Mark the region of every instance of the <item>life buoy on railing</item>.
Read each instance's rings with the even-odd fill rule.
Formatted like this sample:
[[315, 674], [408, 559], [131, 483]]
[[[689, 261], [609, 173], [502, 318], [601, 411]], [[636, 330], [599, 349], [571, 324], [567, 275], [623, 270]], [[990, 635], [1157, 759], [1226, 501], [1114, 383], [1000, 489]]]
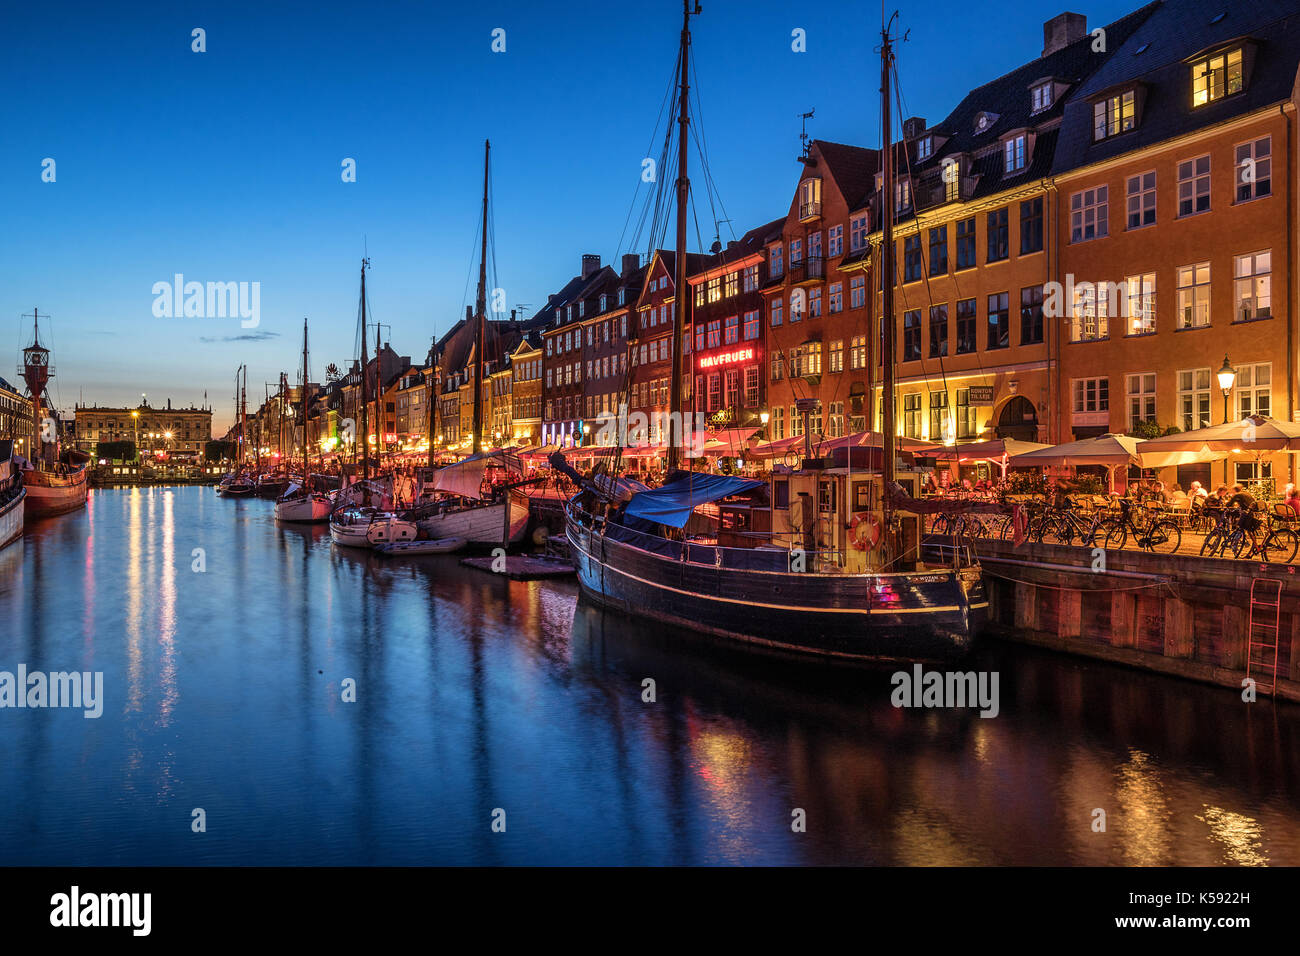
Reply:
[[856, 514], [853, 518], [850, 528], [850, 543], [855, 550], [864, 551], [871, 550], [877, 547], [881, 536], [881, 523], [879, 518], [874, 512]]

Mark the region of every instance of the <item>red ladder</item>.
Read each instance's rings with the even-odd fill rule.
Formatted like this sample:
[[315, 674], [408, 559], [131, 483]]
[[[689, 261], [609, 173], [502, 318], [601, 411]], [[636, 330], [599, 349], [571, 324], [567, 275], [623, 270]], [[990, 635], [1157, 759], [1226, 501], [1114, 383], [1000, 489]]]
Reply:
[[1255, 680], [1257, 689], [1275, 695], [1277, 679], [1281, 581], [1276, 579], [1254, 578], [1251, 585], [1248, 642], [1247, 677]]

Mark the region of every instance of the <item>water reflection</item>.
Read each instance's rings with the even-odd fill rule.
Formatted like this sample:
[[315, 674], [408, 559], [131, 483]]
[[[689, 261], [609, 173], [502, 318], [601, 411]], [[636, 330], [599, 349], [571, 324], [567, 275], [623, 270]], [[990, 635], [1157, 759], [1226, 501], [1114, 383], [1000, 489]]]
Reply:
[[[1300, 863], [1300, 743], [1294, 709], [1242, 704], [1234, 693], [1006, 646], [986, 645], [969, 666], [1001, 673], [1001, 715], [989, 721], [969, 711], [895, 709], [887, 672], [848, 672], [753, 657], [595, 609], [580, 600], [571, 581], [521, 583], [463, 568], [454, 556], [392, 559], [332, 546], [324, 526], [276, 525], [269, 501], [219, 501], [208, 488], [96, 490], [86, 512], [34, 525], [26, 540], [0, 552], [0, 609], [14, 625], [0, 639], [0, 668], [103, 669], [107, 699], [104, 718], [85, 721], [78, 712], [6, 711], [0, 782], [0, 863], [644, 863], [1274, 865]], [[209, 833], [196, 842], [188, 829], [193, 806], [208, 811]], [[497, 809], [506, 812], [507, 832], [491, 831]]]

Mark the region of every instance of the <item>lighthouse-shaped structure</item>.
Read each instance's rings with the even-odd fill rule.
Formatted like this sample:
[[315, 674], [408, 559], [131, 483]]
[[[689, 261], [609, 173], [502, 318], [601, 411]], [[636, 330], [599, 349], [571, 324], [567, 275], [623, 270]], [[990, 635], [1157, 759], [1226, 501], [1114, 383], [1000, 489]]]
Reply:
[[41, 345], [39, 338], [39, 310], [33, 310], [34, 331], [32, 344], [23, 350], [23, 363], [20, 372], [26, 383], [32, 404], [33, 425], [31, 441], [23, 450], [29, 466], [24, 470], [23, 482], [27, 491], [25, 508], [28, 515], [35, 517], [60, 514], [81, 508], [86, 504], [88, 487], [84, 456], [59, 455], [57, 426], [53, 418], [44, 413], [44, 399], [48, 382], [53, 374], [49, 350]]

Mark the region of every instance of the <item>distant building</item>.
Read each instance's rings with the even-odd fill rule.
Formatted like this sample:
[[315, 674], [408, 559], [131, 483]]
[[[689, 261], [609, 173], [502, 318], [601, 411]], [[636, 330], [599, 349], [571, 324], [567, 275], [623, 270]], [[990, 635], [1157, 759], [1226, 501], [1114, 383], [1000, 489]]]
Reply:
[[169, 399], [165, 407], [156, 408], [146, 403], [133, 408], [75, 405], [75, 431], [77, 448], [93, 456], [100, 442], [132, 441], [142, 457], [164, 453], [171, 457], [201, 457], [206, 443], [211, 440], [212, 409], [198, 407], [174, 408]]

